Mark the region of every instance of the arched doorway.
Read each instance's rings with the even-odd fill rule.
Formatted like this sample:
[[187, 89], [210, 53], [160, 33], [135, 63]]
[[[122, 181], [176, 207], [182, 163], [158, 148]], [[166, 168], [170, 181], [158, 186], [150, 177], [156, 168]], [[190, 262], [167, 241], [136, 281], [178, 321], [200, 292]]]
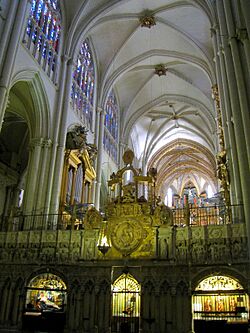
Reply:
[[51, 273], [39, 274], [31, 280], [26, 288], [25, 310], [23, 316], [23, 328], [29, 330], [36, 330], [50, 332], [62, 332], [65, 324], [65, 316], [67, 295], [66, 286], [61, 278]]
[[249, 299], [247, 293], [239, 282], [235, 279], [228, 276], [220, 275], [213, 275], [202, 280], [195, 289], [192, 300], [195, 332], [199, 333], [203, 333], [215, 331], [226, 333], [237, 332], [247, 332], [249, 313]]
[[127, 333], [135, 333], [139, 332], [140, 305], [140, 285], [134, 277], [128, 273], [124, 273], [116, 280], [112, 286], [112, 332]]

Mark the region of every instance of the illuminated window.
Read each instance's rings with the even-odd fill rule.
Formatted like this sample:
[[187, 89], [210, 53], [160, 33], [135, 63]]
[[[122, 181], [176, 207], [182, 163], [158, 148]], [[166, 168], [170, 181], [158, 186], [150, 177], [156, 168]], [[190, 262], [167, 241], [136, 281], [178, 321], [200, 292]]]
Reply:
[[114, 282], [112, 289], [113, 296], [112, 309], [113, 316], [132, 317], [139, 317], [140, 309], [140, 286], [136, 280], [129, 274], [123, 274]]
[[213, 197], [214, 193], [213, 193], [211, 185], [208, 185], [207, 190], [207, 197], [209, 198]]
[[138, 282], [129, 274], [124, 273], [115, 281], [112, 287], [112, 332], [138, 332], [139, 330], [140, 302], [140, 286]]
[[117, 154], [118, 148], [117, 150], [118, 132], [118, 106], [117, 101], [115, 95], [113, 91], [111, 91], [108, 97], [105, 110], [105, 126], [104, 137], [103, 141], [104, 147], [107, 153], [117, 162]]
[[58, 60], [59, 45], [61, 33], [61, 16], [59, 4], [59, 1], [55, 0], [33, 0], [31, 6], [30, 14], [29, 16], [25, 34], [24, 38], [24, 42], [34, 57], [41, 64], [43, 69], [54, 82], [55, 80], [55, 76]]
[[248, 296], [241, 285], [235, 280], [227, 276], [212, 276], [201, 281], [195, 290], [193, 297], [193, 301], [194, 319], [203, 320], [227, 320], [228, 322], [235, 321], [248, 321]]
[[26, 301], [26, 309], [30, 311], [34, 311], [41, 312], [45, 310], [51, 312], [65, 311], [66, 299], [66, 286], [64, 282], [63, 282], [61, 278], [53, 274], [49, 274], [45, 273], [47, 274], [42, 274], [37, 276], [31, 280], [27, 288]]
[[95, 80], [95, 72], [93, 60], [90, 48], [87, 42], [88, 41], [84, 41], [80, 49], [73, 74], [73, 79], [71, 95], [71, 99], [73, 108], [79, 112], [83, 117], [85, 121], [88, 125], [90, 127], [92, 123], [93, 111], [94, 92]]
[[172, 207], [173, 196], [173, 192], [171, 188], [169, 188], [167, 192], [166, 203], [167, 201], [167, 206]]

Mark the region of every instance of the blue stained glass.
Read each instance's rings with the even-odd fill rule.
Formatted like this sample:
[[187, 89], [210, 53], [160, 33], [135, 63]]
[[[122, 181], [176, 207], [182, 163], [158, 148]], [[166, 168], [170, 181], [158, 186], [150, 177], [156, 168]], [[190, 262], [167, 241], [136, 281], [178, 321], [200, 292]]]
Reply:
[[95, 81], [94, 66], [93, 62], [92, 57], [88, 43], [84, 41], [81, 46], [77, 60], [75, 69], [73, 72], [73, 78], [75, 85], [77, 85], [79, 89], [79, 93], [82, 97], [83, 103], [79, 104], [73, 103], [77, 108], [82, 111], [84, 116], [90, 125], [92, 120], [93, 106], [93, 94]]
[[34, 12], [35, 14], [36, 8], [36, 1], [33, 1], [31, 5], [31, 13], [33, 17]]
[[[33, 51], [32, 53], [35, 58], [39, 59], [43, 57], [51, 67], [52, 71], [55, 71], [57, 63], [57, 58], [61, 27], [60, 26], [60, 17], [61, 17], [59, 5], [59, 0], [32, 0], [30, 14], [27, 25], [26, 30], [27, 35], [32, 41], [35, 46], [35, 52]], [[30, 43], [27, 43], [27, 47], [30, 48]], [[46, 70], [46, 67], [43, 68]]]
[[105, 117], [104, 121], [105, 129], [104, 142], [103, 140], [104, 147], [108, 154], [116, 161], [117, 161], [117, 149], [118, 127], [118, 107], [116, 99], [113, 91], [111, 91], [108, 97], [106, 104], [105, 113]]
[[35, 28], [32, 35], [32, 40], [35, 45], [37, 38], [37, 28]]
[[29, 37], [31, 33], [32, 24], [31, 19], [29, 19], [28, 22], [26, 30], [26, 32], [28, 35]]
[[42, 8], [43, 4], [41, 0], [40, 0], [38, 4], [38, 7], [35, 14], [35, 18], [37, 22], [38, 23], [39, 23], [41, 18]]

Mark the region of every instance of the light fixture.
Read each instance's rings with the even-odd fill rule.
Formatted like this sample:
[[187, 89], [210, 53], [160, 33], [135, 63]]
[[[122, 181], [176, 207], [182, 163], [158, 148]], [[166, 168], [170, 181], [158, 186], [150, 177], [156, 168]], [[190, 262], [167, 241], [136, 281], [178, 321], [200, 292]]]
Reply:
[[166, 75], [167, 69], [164, 64], [159, 64], [155, 66], [155, 72], [153, 72], [159, 76], [161, 76]]
[[156, 25], [155, 19], [154, 16], [148, 13], [147, 13], [142, 17], [140, 19], [141, 27], [145, 27], [150, 28], [155, 25]]
[[103, 224], [100, 230], [98, 242], [97, 247], [100, 252], [104, 255], [106, 254], [111, 247], [110, 241], [109, 241], [107, 233], [107, 221], [103, 221]]

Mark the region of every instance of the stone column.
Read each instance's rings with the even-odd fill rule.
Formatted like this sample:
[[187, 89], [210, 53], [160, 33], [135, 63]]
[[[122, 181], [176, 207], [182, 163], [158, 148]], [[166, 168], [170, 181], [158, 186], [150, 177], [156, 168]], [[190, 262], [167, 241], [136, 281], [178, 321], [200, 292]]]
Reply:
[[[41, 152], [43, 140], [42, 138], [33, 138], [30, 142], [30, 155], [29, 159], [28, 170], [26, 180], [26, 184], [25, 188], [24, 197], [23, 210], [24, 214], [31, 214], [34, 208], [34, 205], [38, 188], [39, 182], [38, 176], [40, 159]], [[28, 227], [26, 224], [24, 227]]]
[[248, 71], [245, 70], [245, 75], [249, 80], [250, 70], [250, 39], [249, 41], [250, 33], [250, 5], [249, 1], [240, 1], [242, 0], [235, 2], [235, 8], [237, 20], [236, 27], [236, 35], [238, 42], [239, 40], [240, 48], [241, 52], [245, 59], [247, 65]]
[[5, 324], [8, 323], [9, 323], [10, 313], [11, 313], [11, 309], [13, 298], [13, 293], [15, 285], [15, 282], [11, 282], [8, 290], [8, 296], [7, 296], [5, 312], [4, 318]]
[[249, 37], [250, 35], [250, 2], [245, 0], [239, 0], [239, 2], [241, 6], [242, 11], [241, 12], [244, 18], [244, 20], [245, 22], [248, 35]]
[[98, 321], [98, 326], [99, 332], [104, 332], [104, 322], [105, 310], [105, 306], [106, 304], [104, 303], [105, 297], [105, 290], [101, 289], [100, 292], [98, 299], [98, 311], [97, 315]]
[[[0, 79], [0, 132], [1, 130], [2, 124], [4, 117], [4, 115], [8, 101], [9, 94], [10, 84], [13, 68], [22, 34], [21, 33], [23, 29], [23, 23], [26, 22], [26, 16], [29, 9], [30, 5], [28, 0], [24, 0], [22, 1], [11, 1], [10, 4], [9, 16], [8, 16], [6, 24], [6, 29], [3, 33], [1, 43], [2, 51], [8, 45], [7, 51], [5, 53], [4, 61], [0, 63], [2, 63]], [[9, 37], [9, 41], [5, 40], [5, 36]], [[3, 52], [0, 59], [3, 60]]]
[[90, 315], [90, 294], [88, 289], [86, 288], [83, 299], [83, 332], [89, 332], [90, 329], [89, 325]]
[[[105, 333], [106, 331], [107, 333], [110, 328], [110, 321], [112, 316], [111, 307], [111, 296], [110, 289], [106, 290], [105, 289], [104, 300], [104, 325], [103, 325]], [[111, 280], [110, 283], [111, 285]]]
[[170, 290], [171, 296], [171, 309], [172, 319], [171, 317], [172, 325], [172, 332], [176, 332], [178, 331], [177, 328], [178, 327], [177, 322], [177, 312], [178, 310], [176, 304], [177, 293], [176, 286], [172, 286]]
[[40, 185], [38, 186], [37, 197], [36, 207], [36, 211], [42, 213], [44, 210], [45, 201], [46, 193], [46, 185], [48, 176], [48, 172], [47, 168], [48, 164], [48, 156], [52, 145], [52, 141], [49, 139], [44, 139], [42, 143], [41, 159], [40, 168], [40, 172], [39, 181]]
[[95, 192], [95, 206], [98, 211], [100, 204], [100, 194], [101, 186], [102, 164], [103, 146], [104, 126], [104, 112], [100, 107], [99, 110], [99, 126], [98, 147], [97, 166], [97, 171], [96, 169], [97, 176], [97, 180]]
[[100, 287], [99, 285], [95, 285], [94, 290], [93, 298], [92, 302], [93, 308], [94, 313], [93, 314], [94, 316], [92, 317], [93, 323], [90, 327], [92, 328], [94, 332], [98, 332], [99, 320], [99, 312], [100, 308], [99, 305], [99, 301]]
[[[54, 123], [58, 123], [58, 119], [60, 119], [59, 123], [60, 123], [55, 132], [55, 142], [57, 142], [57, 146], [54, 146], [52, 153], [51, 171], [53, 175], [53, 183], [50, 184], [49, 189], [50, 191], [51, 189], [50, 213], [56, 213], [58, 212], [62, 173], [64, 158], [65, 143], [66, 139], [67, 129], [67, 119], [70, 102], [71, 95], [72, 77], [72, 73], [73, 63], [71, 59], [64, 57], [63, 60], [65, 62], [64, 67], [64, 71], [66, 71], [63, 76], [63, 80], [60, 93], [58, 109], [55, 115]], [[55, 154], [55, 157], [52, 156]]]
[[[233, 158], [238, 158], [243, 202], [244, 206], [245, 220], [248, 221], [250, 220], [250, 206], [249, 191], [250, 185], [249, 168], [249, 164], [246, 152], [247, 152], [246, 141], [243, 125], [243, 120], [241, 116], [242, 113], [248, 114], [249, 112], [243, 108], [243, 110], [239, 100], [239, 97], [236, 89], [240, 87], [236, 83], [236, 79], [234, 69], [234, 63], [233, 63], [231, 50], [226, 42], [224, 37], [227, 33], [225, 22], [225, 15], [222, 1], [217, 1], [217, 7], [218, 15], [220, 26], [220, 35], [222, 35], [222, 42], [224, 50], [225, 62], [228, 82], [229, 84], [229, 93], [232, 109], [232, 121], [234, 126], [236, 143], [237, 151], [236, 150], [237, 155]], [[246, 223], [248, 238], [248, 249], [250, 254], [250, 224]], [[248, 148], [250, 150], [250, 144]], [[233, 45], [236, 43], [232, 43]], [[239, 72], [237, 75], [239, 76]]]
[[20, 301], [21, 295], [20, 290], [17, 285], [13, 293], [12, 311], [11, 312], [11, 322], [13, 326], [16, 326], [18, 322], [18, 314], [21, 309], [20, 308]]
[[250, 125], [250, 121], [248, 104], [246, 87], [244, 79], [242, 64], [241, 63], [239, 50], [235, 34], [236, 30], [231, 10], [230, 4], [228, 0], [223, 0], [227, 28], [229, 35], [229, 43], [233, 62], [237, 88], [239, 99], [240, 106], [240, 110], [236, 110], [241, 114], [242, 119], [247, 151], [249, 156], [248, 162], [250, 165], [250, 130], [249, 132]]
[[232, 115], [228, 86], [228, 83], [225, 66], [224, 52], [220, 46], [218, 26], [212, 30], [212, 36], [214, 48], [214, 52], [216, 53], [215, 61], [216, 67], [216, 71], [218, 82], [219, 93], [221, 97], [222, 113], [224, 128], [226, 126], [224, 133], [225, 133], [225, 141], [226, 143], [229, 161], [229, 165], [231, 185], [231, 195], [233, 204], [242, 204], [242, 194], [238, 162], [236, 144], [235, 139], [235, 135], [233, 125], [231, 121]]
[[67, 312], [66, 325], [68, 329], [69, 332], [72, 332], [73, 328], [74, 330], [75, 316], [75, 305], [76, 301], [75, 294], [75, 290], [70, 290], [72, 291], [68, 292]]
[[7, 303], [8, 297], [10, 286], [5, 284], [4, 283], [2, 287], [1, 285], [3, 291], [1, 295], [0, 317], [0, 323], [4, 324], [5, 320], [5, 315]]

